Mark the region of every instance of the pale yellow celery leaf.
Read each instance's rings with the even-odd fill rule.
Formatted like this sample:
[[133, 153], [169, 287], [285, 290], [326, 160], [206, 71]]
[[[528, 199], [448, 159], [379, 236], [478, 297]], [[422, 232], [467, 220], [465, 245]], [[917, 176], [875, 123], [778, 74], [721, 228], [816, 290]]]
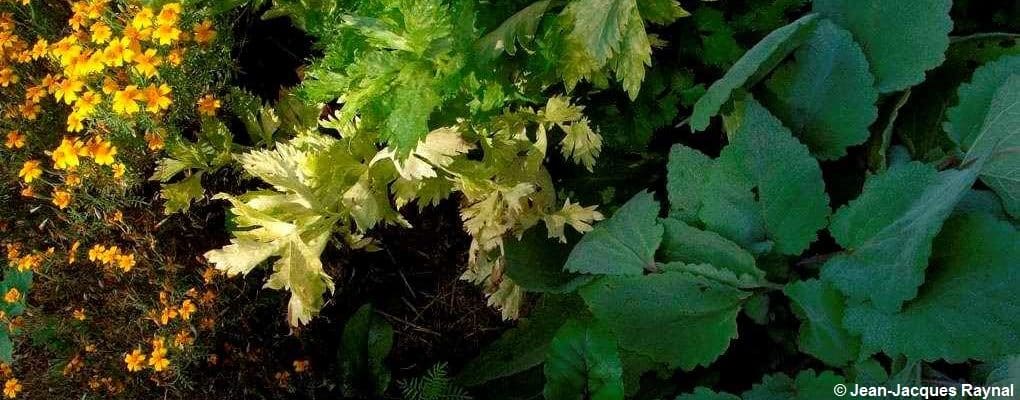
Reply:
[[581, 206], [580, 203], [572, 203], [568, 197], [561, 209], [553, 213], [546, 215], [543, 219], [546, 225], [549, 238], [558, 238], [560, 242], [566, 243], [567, 241], [564, 229], [566, 225], [570, 225], [577, 232], [583, 234], [592, 230], [592, 222], [604, 220], [604, 215], [597, 211], [597, 205], [585, 207]]
[[220, 249], [212, 250], [205, 253], [204, 257], [218, 269], [228, 276], [234, 276], [240, 274], [245, 275], [279, 250], [281, 243], [276, 241], [267, 243], [248, 239], [232, 238], [230, 244]]
[[308, 323], [323, 305], [323, 294], [334, 291], [334, 285], [332, 280], [325, 272], [319, 257], [330, 234], [329, 229], [325, 229], [307, 245], [298, 235], [291, 236], [280, 250], [279, 257], [274, 266], [274, 273], [270, 277], [265, 286], [272, 289], [285, 289], [290, 291], [291, 295], [288, 305], [288, 319], [291, 326], [297, 326]]
[[575, 163], [583, 165], [589, 172], [593, 171], [595, 160], [601, 152], [602, 144], [602, 139], [601, 135], [591, 129], [586, 119], [582, 119], [565, 128], [566, 134], [560, 144], [563, 156], [570, 159]]
[[545, 107], [539, 114], [545, 122], [555, 124], [561, 124], [580, 120], [582, 117], [583, 106], [578, 106], [572, 105], [567, 97], [563, 96], [554, 96], [549, 98]]
[[488, 305], [495, 307], [501, 311], [502, 318], [505, 320], [516, 320], [519, 316], [520, 309], [524, 296], [524, 290], [518, 285], [513, 282], [505, 275], [499, 283], [497, 288], [488, 297]]
[[308, 160], [308, 154], [298, 148], [292, 141], [291, 143], [279, 143], [274, 150], [256, 150], [237, 156], [239, 162], [246, 171], [268, 183], [281, 192], [291, 192], [299, 194], [312, 204], [317, 204], [306, 171], [306, 164]]

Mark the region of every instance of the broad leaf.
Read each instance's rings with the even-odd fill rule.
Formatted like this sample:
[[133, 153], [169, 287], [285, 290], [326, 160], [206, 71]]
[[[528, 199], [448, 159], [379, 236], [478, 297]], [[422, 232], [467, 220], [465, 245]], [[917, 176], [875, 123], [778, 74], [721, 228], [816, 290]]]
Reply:
[[825, 371], [817, 374], [811, 369], [802, 371], [793, 379], [782, 373], [765, 376], [761, 383], [755, 385], [742, 395], [743, 400], [814, 400], [839, 399], [843, 397], [834, 395], [834, 386], [846, 383], [844, 377]]
[[594, 274], [625, 275], [640, 275], [645, 269], [654, 269], [654, 256], [662, 238], [663, 228], [658, 223], [659, 204], [650, 192], [640, 192], [623, 205], [611, 218], [599, 224], [590, 232], [586, 234], [572, 250], [565, 264], [564, 269], [571, 272]]
[[909, 358], [930, 361], [942, 359], [955, 363], [972, 359], [990, 361], [1015, 353], [1020, 346], [1020, 321], [1016, 317], [1020, 311], [1016, 290], [1020, 285], [1020, 271], [1016, 268], [1020, 253], [1020, 233], [1010, 223], [998, 220], [986, 214], [967, 214], [954, 217], [947, 222], [937, 240], [928, 276], [917, 297], [906, 304], [900, 312], [890, 314], [867, 304], [852, 305], [846, 310], [845, 323], [849, 330], [861, 334], [865, 348], [882, 351], [890, 355], [904, 355]]
[[775, 250], [782, 254], [798, 255], [816, 239], [816, 232], [825, 226], [830, 211], [818, 162], [810, 156], [807, 147], [797, 141], [781, 123], [756, 101], [747, 101], [741, 123], [732, 140], [715, 161], [715, 168], [710, 171], [702, 195], [702, 206], [698, 214], [708, 230], [714, 231], [746, 248], [752, 249], [761, 246], [764, 241], [771, 241]]
[[707, 128], [712, 117], [719, 113], [722, 106], [729, 101], [734, 90], [751, 86], [768, 73], [806, 40], [814, 29], [818, 19], [816, 15], [810, 14], [788, 25], [773, 31], [744, 54], [726, 73], [722, 78], [711, 85], [705, 95], [701, 97], [695, 105], [691, 119], [691, 126], [694, 131], [701, 131]]
[[161, 189], [160, 196], [166, 200], [164, 204], [164, 213], [168, 215], [181, 211], [186, 211], [190, 206], [192, 202], [204, 196], [204, 191], [201, 185], [202, 172], [198, 172], [178, 182], [170, 184], [164, 184]]
[[532, 41], [536, 31], [544, 15], [549, 7], [550, 0], [537, 1], [526, 7], [507, 19], [497, 28], [479, 39], [475, 44], [479, 54], [480, 63], [486, 63], [498, 57], [504, 52], [512, 56], [516, 54], [518, 43], [523, 48]]
[[691, 393], [678, 396], [675, 400], [741, 400], [738, 396], [723, 392], [717, 393], [705, 387], [698, 387]]
[[562, 293], [570, 292], [593, 279], [593, 275], [583, 275], [570, 273], [563, 270], [563, 266], [570, 252], [570, 247], [565, 243], [560, 243], [544, 236], [538, 229], [530, 229], [519, 240], [511, 239], [505, 241], [504, 248], [506, 259], [505, 272], [515, 283], [528, 291], [535, 292]]
[[344, 327], [340, 342], [340, 348], [338, 353], [343, 391], [349, 396], [382, 395], [390, 385], [390, 370], [383, 363], [393, 346], [393, 327], [383, 318], [373, 313], [373, 308], [369, 303], [359, 308], [347, 322]]
[[623, 398], [622, 368], [615, 338], [609, 330], [595, 321], [578, 322], [577, 320], [568, 320], [557, 332], [551, 343], [544, 367], [546, 379], [544, 394], [547, 399], [580, 400], [614, 400]]
[[864, 54], [849, 32], [827, 20], [821, 20], [812, 35], [794, 55], [795, 59], [779, 68], [765, 84], [775, 100], [768, 103], [770, 107], [811, 150], [819, 159], [836, 159], [846, 155], [846, 147], [862, 144], [869, 138], [869, 127], [879, 115], [876, 106], [878, 94]]
[[698, 229], [674, 218], [668, 218], [660, 221], [664, 228], [663, 242], [659, 250], [660, 260], [664, 262], [680, 262], [690, 264], [710, 264], [716, 267], [733, 272], [739, 278], [753, 281], [764, 279], [765, 273], [756, 267], [754, 258], [750, 253], [731, 241], [715, 233]]
[[924, 280], [924, 273], [934, 238], [958, 201], [972, 185], [976, 177], [975, 169], [938, 171], [928, 165], [913, 162], [904, 165], [894, 166], [885, 172], [867, 179], [861, 196], [839, 210], [834, 216], [830, 231], [837, 242], [847, 250], [829, 260], [822, 268], [822, 277], [832, 283], [854, 301], [870, 301], [879, 309], [891, 312], [898, 310], [901, 304], [915, 296], [917, 288]]
[[1005, 84], [1009, 77], [1020, 72], [1020, 56], [1008, 56], [987, 64], [975, 70], [971, 80], [959, 86], [957, 93], [957, 103], [947, 113], [947, 120], [943, 125], [944, 129], [954, 141], [966, 150], [971, 148], [975, 140], [982, 130], [994, 97], [1000, 88]]
[[648, 357], [655, 361], [690, 370], [699, 365], [708, 365], [722, 354], [736, 335], [736, 318], [741, 302], [749, 295], [729, 285], [684, 272], [663, 272], [665, 273], [637, 276], [607, 276], [580, 289], [580, 293], [595, 317], [609, 327], [616, 335], [621, 347]]
[[670, 204], [670, 215], [686, 222], [695, 222], [697, 218], [705, 188], [705, 183], [708, 178], [708, 172], [713, 165], [713, 160], [699, 151], [677, 144], [672, 147], [667, 166], [667, 180], [666, 185], [667, 193]]
[[923, 0], [901, 1], [877, 0], [813, 0], [813, 11], [831, 19], [851, 32], [860, 44], [871, 65], [871, 71], [875, 75], [877, 88], [881, 94], [904, 89], [923, 81], [925, 72], [936, 67], [944, 61], [949, 42], [949, 34], [953, 25], [949, 15], [952, 4], [951, 0]]
[[823, 280], [796, 281], [786, 286], [784, 292], [797, 307], [803, 320], [798, 337], [798, 345], [801, 350], [833, 366], [842, 367], [857, 359], [861, 339], [850, 334], [842, 325], [845, 307], [845, 297]]
[[584, 314], [584, 304], [577, 295], [561, 296], [545, 295], [539, 302], [537, 307], [530, 316], [520, 320], [517, 326], [508, 330], [498, 339], [483, 348], [479, 356], [468, 363], [456, 379], [459, 384], [470, 387], [477, 386], [490, 381], [523, 372], [544, 362], [548, 350], [553, 337], [568, 317], [582, 318], [578, 311]]

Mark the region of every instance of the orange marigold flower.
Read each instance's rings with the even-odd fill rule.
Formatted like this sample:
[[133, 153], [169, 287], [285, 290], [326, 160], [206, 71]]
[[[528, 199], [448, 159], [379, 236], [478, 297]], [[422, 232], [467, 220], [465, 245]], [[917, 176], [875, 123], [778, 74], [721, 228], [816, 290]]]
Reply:
[[293, 363], [293, 367], [296, 373], [302, 373], [308, 370], [310, 366], [310, 362], [307, 360], [302, 359], [300, 360], [295, 360]]
[[10, 399], [16, 398], [18, 394], [22, 391], [22, 386], [17, 378], [11, 378], [5, 382], [3, 391], [5, 396]]
[[157, 23], [161, 25], [172, 25], [177, 23], [181, 13], [182, 7], [180, 3], [175, 2], [163, 5], [157, 18]]
[[144, 365], [146, 358], [144, 354], [141, 349], [135, 349], [132, 353], [125, 355], [124, 361], [126, 365], [129, 372], [136, 372], [141, 371]]
[[60, 146], [52, 152], [51, 158], [54, 162], [54, 167], [58, 169], [72, 169], [76, 167], [80, 164], [78, 156], [80, 155], [84, 155], [84, 144], [79, 140], [66, 137], [63, 138]]
[[142, 94], [135, 85], [129, 85], [123, 89], [115, 92], [113, 98], [112, 107], [113, 111], [119, 114], [133, 114], [139, 111], [141, 106], [136, 102], [142, 98]]
[[197, 104], [198, 110], [201, 115], [208, 116], [215, 116], [217, 112], [221, 105], [221, 102], [217, 98], [210, 94], [207, 94], [198, 100]]
[[112, 31], [110, 27], [104, 23], [100, 21], [101, 22], [95, 22], [89, 29], [91, 32], [91, 39], [94, 43], [99, 44], [105, 43], [111, 39], [112, 35]]
[[149, 149], [153, 151], [156, 151], [164, 148], [165, 144], [164, 137], [160, 132], [156, 131], [150, 131], [145, 134], [145, 140]]
[[131, 26], [140, 30], [152, 26], [154, 15], [154, 13], [152, 9], [148, 7], [143, 7], [133, 18], [131, 22]]
[[149, 365], [153, 368], [154, 371], [159, 372], [165, 370], [169, 367], [170, 363], [166, 357], [167, 349], [156, 349], [151, 353], [149, 361]]
[[123, 177], [126, 171], [126, 166], [122, 163], [115, 163], [112, 167], [113, 177], [117, 179], [119, 179]]
[[166, 25], [160, 24], [155, 29], [152, 34], [159, 44], [165, 46], [170, 45], [174, 42], [179, 41], [182, 31], [173, 25]]
[[21, 295], [20, 291], [16, 288], [11, 288], [4, 294], [4, 301], [8, 303], [16, 303], [21, 299]]
[[142, 52], [135, 54], [132, 61], [135, 63], [134, 68], [137, 72], [147, 78], [151, 78], [158, 75], [156, 67], [161, 64], [160, 60], [155, 49], [149, 49]]
[[215, 39], [217, 32], [213, 29], [213, 25], [212, 21], [208, 20], [204, 20], [194, 26], [194, 39], [197, 43], [201, 44], [205, 44], [210, 42]]
[[74, 310], [72, 314], [74, 318], [80, 321], [84, 321], [86, 318], [86, 314], [84, 309], [82, 308], [78, 308]]
[[68, 207], [71, 201], [71, 195], [69, 192], [61, 190], [55, 190], [53, 196], [52, 203], [61, 209], [64, 209]]
[[6, 135], [5, 146], [8, 148], [13, 149], [17, 149], [21, 148], [25, 146], [25, 135], [17, 131], [11, 131]]
[[134, 254], [123, 254], [116, 257], [117, 266], [123, 270], [123, 272], [130, 272], [136, 264]]
[[191, 316], [198, 309], [190, 299], [185, 299], [182, 303], [179, 310], [180, 315], [183, 320], [189, 320]]
[[152, 113], [156, 113], [168, 109], [172, 103], [170, 96], [172, 89], [166, 84], [162, 84], [158, 86], [151, 84], [144, 90], [143, 95], [144, 98], [146, 111]]

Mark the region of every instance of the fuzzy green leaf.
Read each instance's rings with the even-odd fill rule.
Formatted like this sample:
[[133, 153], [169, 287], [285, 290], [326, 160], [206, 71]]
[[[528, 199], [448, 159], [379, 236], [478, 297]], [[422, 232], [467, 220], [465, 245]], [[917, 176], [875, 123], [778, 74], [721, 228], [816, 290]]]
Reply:
[[510, 239], [505, 241], [504, 248], [506, 259], [506, 274], [518, 285], [531, 292], [565, 293], [574, 291], [578, 287], [590, 281], [594, 276], [569, 273], [562, 269], [570, 251], [570, 247], [565, 244], [546, 237], [536, 229], [530, 229], [518, 240]]
[[833, 388], [838, 384], [846, 384], [845, 378], [828, 371], [817, 374], [811, 369], [801, 371], [794, 380], [782, 373], [765, 376], [761, 383], [755, 385], [748, 391], [743, 394], [743, 400], [817, 400], [838, 399], [842, 398], [833, 394]]
[[773, 31], [744, 54], [726, 73], [722, 78], [711, 85], [705, 95], [701, 97], [695, 105], [691, 119], [691, 126], [694, 131], [701, 131], [707, 128], [712, 117], [718, 114], [723, 105], [729, 101], [734, 90], [751, 86], [760, 79], [771, 71], [785, 58], [805, 41], [814, 29], [818, 19], [816, 15], [810, 14], [788, 25]]
[[1015, 353], [1020, 346], [1020, 321], [1016, 317], [1020, 311], [1016, 290], [1020, 285], [1020, 271], [1016, 268], [1020, 255], [1020, 233], [1013, 225], [986, 214], [962, 214], [948, 220], [935, 244], [929, 273], [916, 298], [907, 303], [900, 312], [891, 314], [866, 304], [851, 305], [846, 311], [845, 324], [849, 330], [861, 334], [865, 348], [879, 350], [891, 355], [904, 355], [912, 359], [931, 361], [940, 359], [955, 363], [971, 359], [990, 361]]
[[710, 389], [703, 387], [698, 387], [691, 393], [678, 396], [675, 400], [742, 400], [738, 397], [731, 394], [722, 392], [718, 393], [715, 392]]
[[615, 338], [609, 330], [595, 321], [579, 322], [575, 320], [568, 320], [557, 332], [550, 345], [544, 368], [546, 379], [544, 394], [547, 399], [606, 400], [622, 399], [623, 395], [622, 369]]
[[617, 336], [620, 346], [650, 358], [655, 361], [690, 370], [699, 365], [708, 365], [723, 353], [737, 334], [736, 319], [741, 303], [749, 294], [728, 285], [703, 277], [683, 272], [668, 271], [663, 273], [637, 276], [607, 276], [580, 289], [580, 293], [595, 317], [609, 327]]
[[667, 166], [667, 180], [666, 185], [667, 193], [670, 204], [670, 214], [686, 222], [692, 222], [697, 219], [697, 214], [701, 206], [705, 183], [708, 178], [708, 171], [713, 165], [713, 160], [699, 151], [677, 144], [672, 147]]
[[620, 275], [640, 275], [645, 269], [654, 269], [654, 256], [662, 238], [663, 228], [658, 223], [659, 204], [650, 192], [645, 191], [637, 194], [626, 203], [609, 219], [599, 224], [590, 232], [586, 234], [572, 250], [564, 266], [565, 270], [578, 273]]
[[786, 286], [784, 292], [798, 308], [803, 319], [798, 338], [798, 345], [801, 350], [816, 357], [827, 364], [838, 367], [845, 366], [857, 359], [861, 339], [850, 334], [842, 325], [845, 307], [845, 299], [841, 293], [824, 281], [809, 280], [795, 282]]
[[373, 394], [378, 396], [383, 394], [389, 386], [391, 377], [390, 371], [383, 363], [393, 346], [393, 327], [383, 318], [373, 313], [373, 308], [369, 303], [359, 308], [351, 317], [343, 328], [338, 355], [343, 389], [348, 396]]
[[947, 120], [943, 125], [944, 129], [954, 141], [966, 150], [970, 149], [983, 127], [992, 101], [1000, 87], [1013, 75], [1020, 71], [1020, 56], [1008, 56], [987, 64], [975, 70], [971, 80], [959, 86], [957, 93], [957, 104], [947, 111]]
[[764, 279], [765, 273], [756, 267], [754, 258], [750, 253], [731, 241], [713, 232], [698, 229], [674, 218], [669, 218], [661, 220], [664, 229], [663, 241], [659, 251], [661, 262], [680, 262], [690, 264], [710, 264], [716, 267], [733, 272], [739, 278], [757, 280]]
[[949, 44], [949, 34], [953, 25], [949, 13], [952, 6], [952, 0], [923, 0], [901, 1], [877, 0], [813, 0], [813, 11], [831, 19], [853, 33], [867, 57], [876, 80], [876, 85], [880, 93], [888, 93], [904, 89], [923, 81], [925, 72], [938, 66], [944, 61]]
[[829, 214], [828, 201], [818, 162], [810, 156], [808, 148], [796, 140], [786, 127], [753, 99], [746, 102], [743, 119], [731, 142], [715, 161], [715, 168], [709, 172], [703, 193], [702, 206], [698, 214], [708, 230], [714, 231], [746, 248], [754, 248], [766, 241], [772, 241], [775, 250], [782, 254], [798, 255], [816, 239], [816, 232], [825, 226]]
[[833, 236], [847, 251], [832, 258], [823, 266], [822, 277], [831, 282], [853, 301], [868, 300], [880, 309], [892, 312], [898, 310], [901, 304], [915, 296], [917, 287], [924, 281], [924, 272], [931, 249], [932, 241], [960, 198], [964, 195], [976, 178], [975, 169], [938, 171], [927, 165], [914, 162], [892, 167], [884, 173], [869, 178], [865, 184], [862, 194], [835, 214], [830, 230]]
[[804, 45], [795, 52], [794, 60], [778, 68], [766, 84], [775, 101], [769, 102], [770, 107], [811, 150], [819, 159], [836, 159], [846, 155], [846, 147], [864, 143], [869, 137], [868, 127], [876, 120], [878, 113], [876, 105], [878, 94], [864, 54], [849, 32], [827, 20], [822, 20]]

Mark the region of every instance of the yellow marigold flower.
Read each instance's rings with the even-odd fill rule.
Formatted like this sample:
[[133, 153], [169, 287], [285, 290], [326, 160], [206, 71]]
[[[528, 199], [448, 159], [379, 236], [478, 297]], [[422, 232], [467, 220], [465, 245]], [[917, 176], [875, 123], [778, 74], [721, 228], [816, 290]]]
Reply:
[[112, 166], [113, 176], [114, 178], [119, 179], [123, 177], [126, 171], [126, 168], [124, 164], [120, 163], [116, 163]]
[[5, 87], [17, 83], [20, 79], [18, 75], [16, 75], [12, 69], [8, 67], [4, 67], [6, 68], [0, 69], [0, 86]]
[[112, 246], [107, 248], [103, 253], [99, 255], [99, 260], [105, 264], [109, 264], [113, 263], [120, 254], [118, 246]]
[[207, 94], [198, 100], [197, 104], [198, 110], [201, 115], [208, 116], [215, 116], [217, 112], [221, 105], [221, 102], [211, 94]]
[[137, 372], [143, 369], [146, 358], [144, 354], [141, 349], [135, 349], [132, 353], [125, 355], [124, 361], [126, 365], [129, 372]]
[[308, 370], [310, 366], [310, 362], [307, 360], [295, 360], [293, 363], [294, 370], [298, 373], [302, 373]]
[[167, 307], [162, 310], [160, 317], [160, 325], [166, 325], [172, 320], [178, 316], [178, 311], [173, 307]]
[[78, 94], [84, 87], [84, 82], [75, 78], [69, 77], [56, 84], [54, 95], [57, 101], [61, 101], [63, 99], [64, 103], [69, 105], [78, 99]]
[[165, 356], [168, 350], [162, 349], [157, 349], [150, 354], [149, 364], [155, 372], [160, 372], [167, 369], [170, 364], [169, 360]]
[[45, 56], [49, 48], [49, 43], [45, 39], [39, 38], [30, 51], [30, 55], [33, 60], [38, 59]]
[[83, 130], [84, 126], [83, 122], [84, 118], [79, 112], [73, 112], [68, 115], [67, 120], [67, 132], [79, 132]]
[[150, 84], [144, 91], [143, 96], [144, 98], [146, 111], [154, 113], [168, 109], [172, 102], [170, 96], [171, 90], [170, 86], [163, 84], [157, 86], [154, 84]]
[[159, 24], [152, 33], [153, 38], [157, 40], [159, 44], [164, 46], [172, 44], [174, 42], [180, 40], [181, 32], [175, 25], [167, 25]]
[[123, 66], [125, 61], [129, 61], [131, 57], [128, 57], [129, 50], [131, 46], [131, 40], [127, 38], [122, 38], [111, 40], [103, 50], [104, 61], [107, 66], [118, 67]]
[[35, 120], [41, 110], [41, 107], [38, 103], [27, 102], [18, 106], [18, 110], [21, 116], [28, 120]]
[[5, 293], [4, 298], [5, 302], [10, 303], [16, 303], [21, 299], [21, 295], [20, 291], [16, 288], [11, 288]]
[[129, 26], [124, 29], [122, 33], [123, 37], [130, 40], [131, 44], [129, 48], [133, 49], [136, 45], [140, 47], [140, 42], [143, 41], [149, 40], [151, 36], [152, 30], [151, 28], [139, 29]]
[[120, 88], [116, 80], [110, 77], [106, 77], [103, 81], [101, 90], [104, 94], [111, 95], [115, 93]]
[[68, 207], [71, 201], [71, 193], [61, 190], [55, 190], [53, 196], [52, 203], [61, 209], [64, 209]]
[[112, 35], [112, 31], [110, 27], [104, 23], [100, 21], [101, 22], [96, 22], [90, 27], [91, 35], [91, 39], [94, 43], [99, 44], [105, 43], [111, 39]]
[[123, 223], [123, 215], [122, 211], [118, 210], [116, 210], [110, 217], [109, 215], [109, 220], [112, 222], [119, 223]]
[[152, 26], [153, 23], [154, 13], [152, 9], [148, 7], [143, 7], [133, 18], [131, 22], [131, 26], [140, 30]]
[[100, 165], [111, 165], [114, 163], [117, 152], [117, 148], [108, 141], [103, 140], [97, 137], [92, 137], [86, 147], [90, 156], [93, 157], [95, 162]]
[[146, 142], [149, 149], [153, 151], [157, 151], [164, 148], [165, 144], [164, 138], [162, 134], [158, 131], [148, 131], [144, 137]]
[[194, 26], [194, 39], [197, 43], [202, 44], [206, 44], [210, 42], [215, 39], [217, 32], [214, 30], [212, 21], [208, 20], [204, 20]]
[[135, 63], [134, 68], [136, 71], [147, 78], [151, 78], [159, 74], [156, 68], [161, 64], [160, 60], [155, 49], [148, 49], [141, 53], [135, 54], [132, 61]]
[[175, 2], [163, 5], [157, 18], [157, 23], [163, 25], [172, 25], [178, 23], [182, 8], [180, 3]]
[[118, 267], [120, 268], [125, 272], [130, 272], [136, 264], [134, 254], [121, 254], [116, 259]]
[[79, 165], [78, 155], [84, 155], [84, 144], [79, 140], [65, 137], [58, 148], [54, 150], [51, 157], [54, 162], [54, 167], [58, 169], [73, 169]]
[[191, 316], [197, 309], [197, 308], [190, 299], [185, 299], [182, 303], [179, 310], [180, 317], [184, 320], [189, 320]]
[[133, 114], [139, 111], [141, 106], [136, 102], [142, 98], [142, 94], [135, 85], [129, 85], [122, 90], [116, 91], [113, 96], [112, 107], [113, 111], [119, 114]]
[[25, 147], [25, 135], [17, 131], [11, 131], [6, 135], [5, 146], [11, 149], [17, 149]]
[[80, 114], [84, 117], [92, 114], [96, 108], [102, 101], [101, 95], [90, 90], [83, 93], [73, 106], [73, 111]]
[[22, 178], [25, 183], [30, 183], [34, 180], [42, 176], [42, 170], [40, 166], [40, 161], [34, 160], [29, 160], [24, 162], [24, 163], [18, 174], [18, 177]]
[[5, 397], [11, 399], [15, 399], [22, 390], [22, 386], [17, 378], [11, 378], [5, 381], [3, 393], [4, 392]]
[[93, 262], [100, 260], [106, 250], [105, 246], [97, 244], [88, 250], [88, 259]]
[[17, 269], [22, 272], [35, 269], [40, 265], [42, 260], [42, 256], [37, 254], [27, 255], [21, 258], [18, 262]]
[[8, 377], [13, 374], [13, 370], [9, 364], [5, 363], [0, 363], [0, 372], [4, 377]]
[[83, 308], [78, 308], [74, 310], [72, 314], [74, 318], [80, 321], [84, 321], [86, 318], [86, 314]]

